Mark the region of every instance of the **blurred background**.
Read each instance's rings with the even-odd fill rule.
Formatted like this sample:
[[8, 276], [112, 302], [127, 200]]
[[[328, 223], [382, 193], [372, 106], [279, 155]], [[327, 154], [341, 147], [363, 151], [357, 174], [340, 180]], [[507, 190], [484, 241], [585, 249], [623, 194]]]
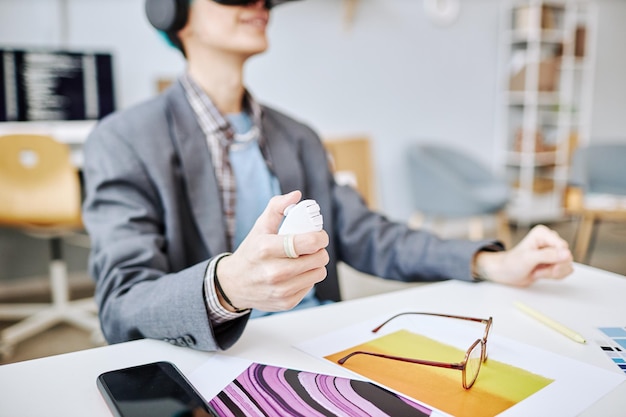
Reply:
[[[251, 60], [246, 68], [248, 89], [261, 101], [311, 125], [328, 143], [357, 138], [367, 152], [358, 154], [356, 168], [337, 168], [343, 179], [363, 185], [367, 180], [367, 202], [394, 220], [411, 223], [418, 208], [415, 204], [411, 168], [407, 153], [416, 143], [436, 143], [454, 148], [479, 161], [512, 188], [506, 218], [513, 244], [535, 223], [545, 223], [558, 230], [574, 249], [585, 209], [573, 199], [569, 200], [570, 178], [571, 159], [577, 148], [605, 142], [626, 143], [626, 0], [557, 1], [447, 0], [300, 0], [273, 9], [269, 28], [270, 50]], [[48, 132], [71, 145], [73, 160], [80, 169], [80, 146], [96, 120], [112, 109], [125, 109], [157, 94], [162, 85], [174, 80], [186, 66], [181, 54], [167, 45], [146, 21], [142, 0], [0, 0], [0, 51], [3, 55], [4, 115], [0, 114], [0, 135], [17, 132]], [[103, 56], [110, 60], [97, 67], [96, 87], [106, 81], [108, 87], [100, 90], [99, 107], [74, 116], [10, 115], [8, 68], [17, 68], [18, 76], [28, 68], [14, 65], [16, 57], [40, 53], [81, 58], [81, 74], [93, 74], [84, 57]], [[48, 244], [7, 226], [0, 230], [0, 302], [23, 301], [26, 293], [37, 299], [47, 299]], [[578, 261], [626, 275], [626, 224], [617, 220], [601, 221], [591, 235], [590, 249], [582, 251]], [[94, 346], [88, 334], [69, 326], [61, 325], [18, 345], [5, 363]], [[87, 275], [88, 239], [63, 243], [73, 297], [90, 296], [94, 285]], [[397, 284], [379, 283], [346, 268], [343, 272], [344, 296], [351, 298], [402, 287]], [[420, 224], [446, 236], [466, 236], [466, 219], [438, 222], [421, 217]], [[626, 203], [618, 198], [599, 208], [626, 210]], [[496, 220], [487, 220], [484, 235], [496, 235]]]

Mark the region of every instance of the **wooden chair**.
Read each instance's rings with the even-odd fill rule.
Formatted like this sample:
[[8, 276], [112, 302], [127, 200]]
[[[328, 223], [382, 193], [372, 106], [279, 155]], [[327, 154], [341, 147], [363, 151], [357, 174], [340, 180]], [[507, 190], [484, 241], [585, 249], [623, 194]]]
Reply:
[[599, 223], [603, 221], [621, 222], [626, 221], [626, 164], [626, 143], [597, 142], [577, 149], [574, 154], [570, 175], [570, 185], [566, 191], [564, 205], [567, 213], [579, 217], [579, 224], [574, 245], [574, 259], [578, 262], [588, 262], [592, 251]]
[[0, 225], [16, 228], [32, 236], [48, 239], [50, 247], [49, 275], [51, 292], [51, 303], [10, 303], [0, 304], [0, 319], [22, 320], [0, 332], [0, 353], [10, 354], [16, 344], [62, 322], [68, 323], [93, 333], [93, 338], [100, 338], [99, 322], [96, 315], [97, 310], [93, 298], [70, 302], [67, 269], [62, 254], [62, 237], [82, 229], [81, 214], [81, 188], [78, 173], [71, 162], [69, 147], [47, 136], [22, 134], [0, 136]]
[[365, 136], [346, 136], [346, 137], [327, 138], [323, 143], [328, 153], [332, 168], [335, 174], [335, 178], [338, 183], [351, 185], [357, 189], [369, 207], [375, 209], [377, 202], [375, 189], [374, 172], [372, 161], [370, 139]]

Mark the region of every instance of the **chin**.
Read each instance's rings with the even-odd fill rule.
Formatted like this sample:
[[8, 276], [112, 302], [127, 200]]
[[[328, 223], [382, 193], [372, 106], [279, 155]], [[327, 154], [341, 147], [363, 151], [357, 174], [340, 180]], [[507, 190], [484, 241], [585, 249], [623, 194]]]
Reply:
[[263, 53], [268, 49], [268, 45], [267, 42], [260, 43], [258, 42], [254, 42], [256, 43], [245, 45], [247, 46], [242, 46], [240, 50], [249, 56], [251, 56]]

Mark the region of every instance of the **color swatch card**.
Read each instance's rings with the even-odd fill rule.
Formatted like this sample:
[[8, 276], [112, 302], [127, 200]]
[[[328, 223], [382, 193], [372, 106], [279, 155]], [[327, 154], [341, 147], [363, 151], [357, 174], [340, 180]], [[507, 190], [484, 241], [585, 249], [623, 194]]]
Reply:
[[[391, 321], [375, 334], [371, 331], [390, 317], [383, 317], [345, 328], [297, 345], [299, 349], [383, 386], [394, 392], [401, 393], [433, 409], [433, 415], [469, 416], [474, 417], [548, 415], [566, 416], [579, 414], [625, 380], [625, 376], [499, 336], [492, 330], [488, 338], [487, 348], [488, 358], [482, 365], [475, 383], [469, 390], [462, 387], [462, 372], [458, 370], [392, 360], [386, 357], [392, 356], [449, 363], [461, 363], [471, 345], [483, 337], [484, 326], [457, 320], [424, 316], [404, 316]], [[377, 356], [357, 354], [340, 365], [337, 360], [355, 352], [374, 352]]]
[[219, 417], [280, 416], [328, 416], [349, 417], [382, 416], [429, 417], [432, 413], [431, 409], [370, 382], [354, 379], [292, 369], [253, 362], [246, 360], [220, 355], [215, 355], [189, 377], [191, 381]]
[[600, 327], [599, 330], [605, 336], [605, 340], [599, 340], [598, 343], [607, 356], [626, 374], [626, 327]]

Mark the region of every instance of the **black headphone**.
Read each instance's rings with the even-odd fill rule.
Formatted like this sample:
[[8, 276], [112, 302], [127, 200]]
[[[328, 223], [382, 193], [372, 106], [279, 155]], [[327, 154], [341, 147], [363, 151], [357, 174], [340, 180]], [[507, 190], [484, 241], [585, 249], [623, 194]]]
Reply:
[[[190, 0], [146, 0], [145, 5], [145, 10], [149, 21], [156, 29], [161, 30], [167, 33], [174, 33], [183, 28], [187, 21], [189, 9]], [[224, 5], [241, 5], [252, 4], [258, 0], [211, 0]], [[275, 6], [292, 0], [265, 0], [265, 7], [269, 9]]]
[[166, 32], [169, 35], [174, 34], [184, 27], [187, 21], [189, 9], [190, 0], [146, 0], [145, 5], [145, 11], [148, 19], [152, 26], [159, 30]]

